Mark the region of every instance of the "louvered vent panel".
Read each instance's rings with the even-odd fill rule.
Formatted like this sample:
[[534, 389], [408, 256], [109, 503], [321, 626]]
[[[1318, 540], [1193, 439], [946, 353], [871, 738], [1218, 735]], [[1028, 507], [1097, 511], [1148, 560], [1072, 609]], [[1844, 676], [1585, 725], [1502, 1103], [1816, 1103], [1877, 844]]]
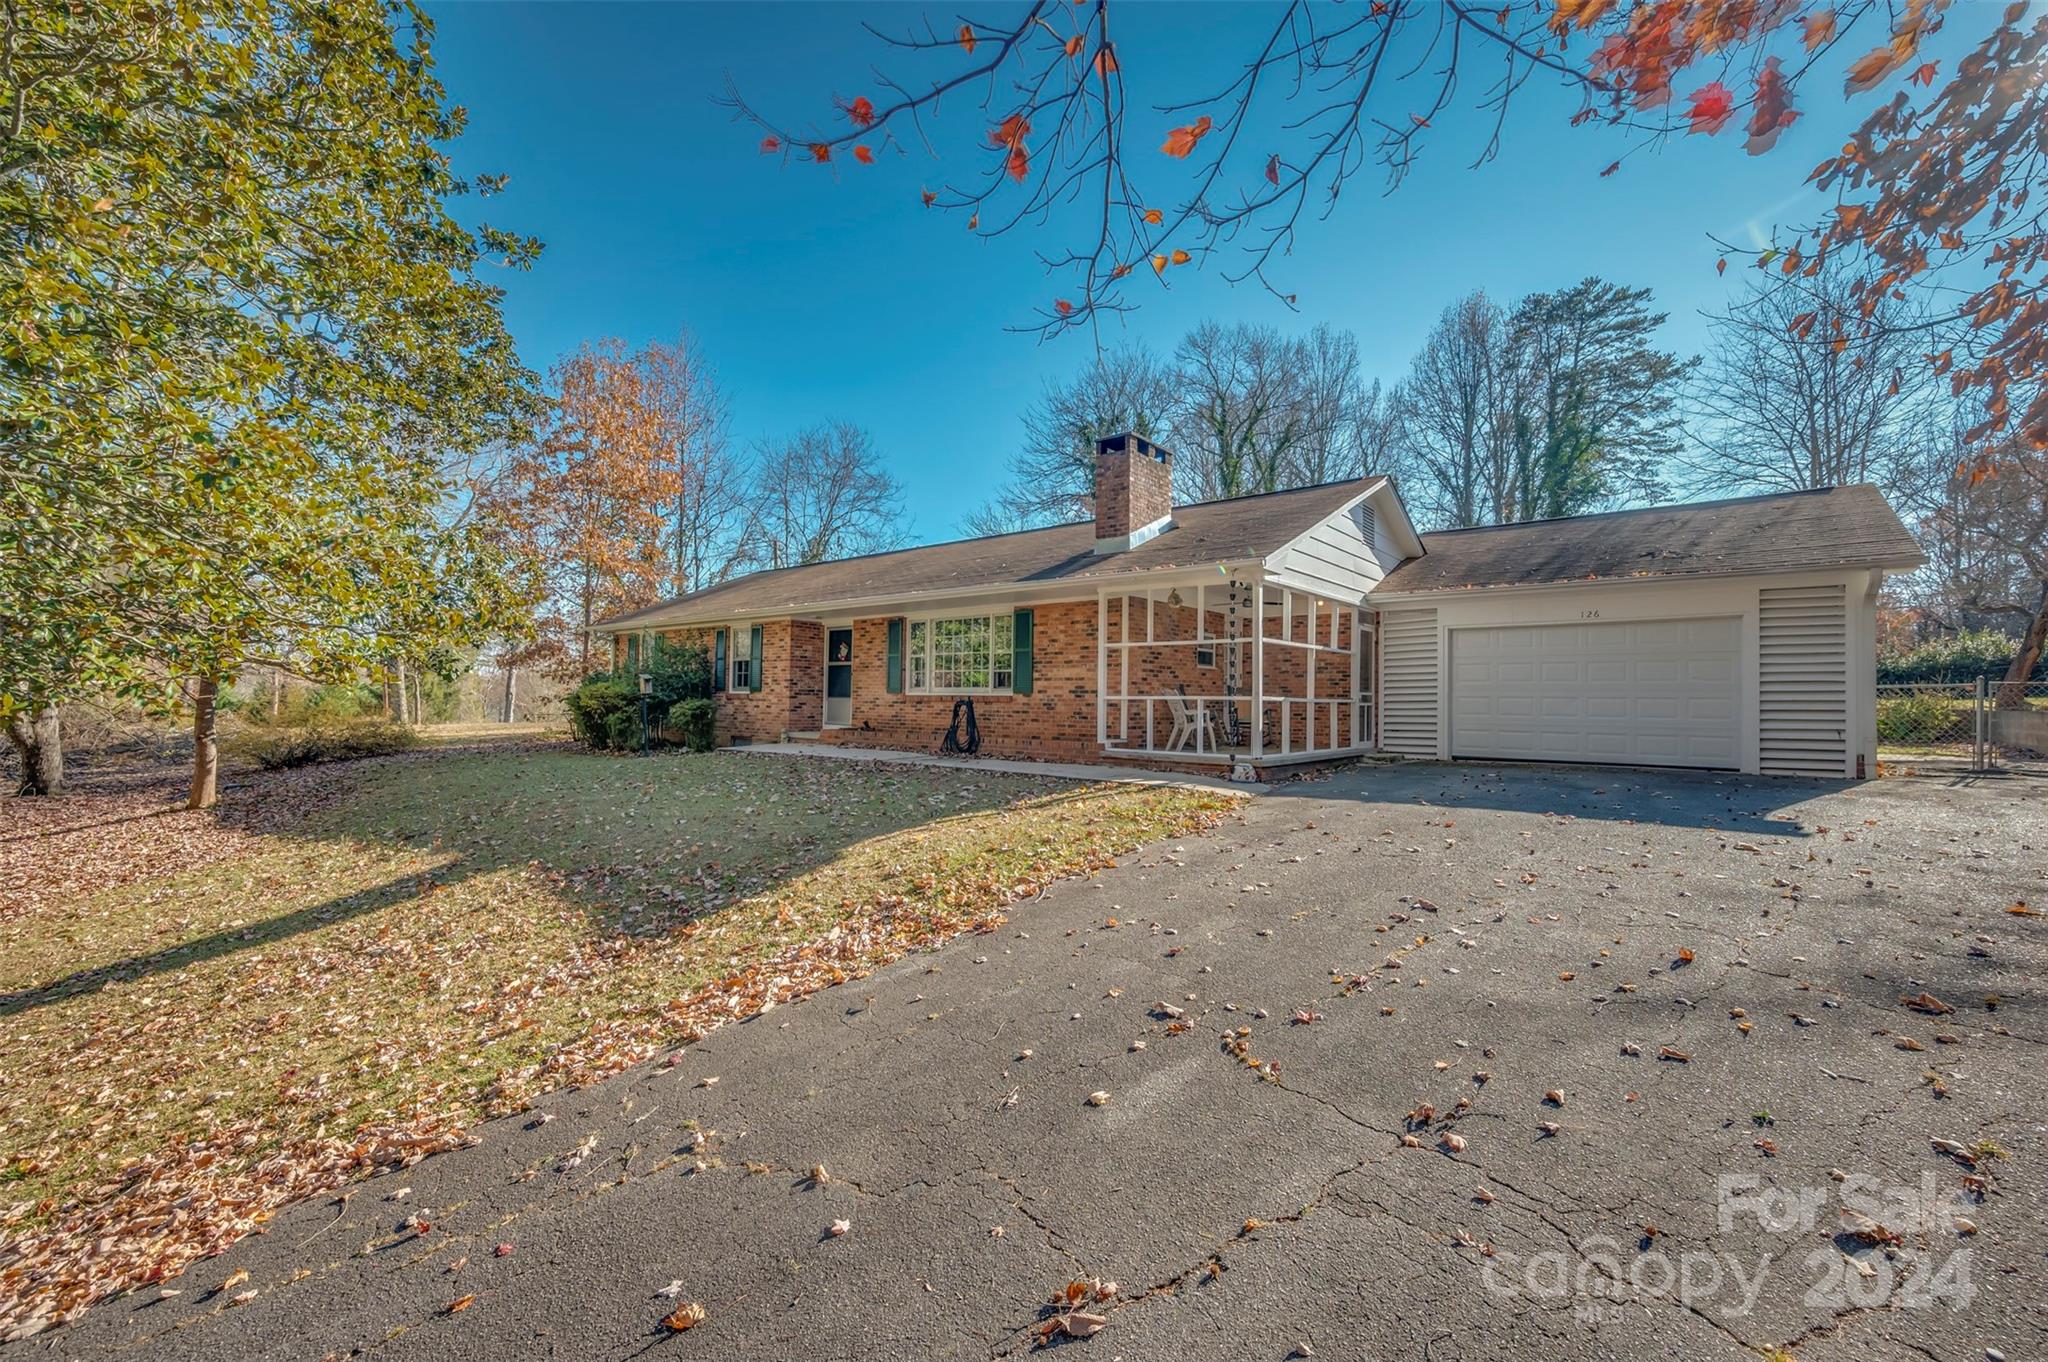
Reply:
[[1383, 707], [1381, 746], [1389, 752], [1420, 757], [1438, 756], [1440, 663], [1436, 610], [1408, 610], [1385, 612], [1380, 616]]
[[1760, 590], [1760, 768], [1768, 774], [1843, 776], [1846, 768], [1848, 712], [1848, 659], [1846, 587], [1838, 585]]

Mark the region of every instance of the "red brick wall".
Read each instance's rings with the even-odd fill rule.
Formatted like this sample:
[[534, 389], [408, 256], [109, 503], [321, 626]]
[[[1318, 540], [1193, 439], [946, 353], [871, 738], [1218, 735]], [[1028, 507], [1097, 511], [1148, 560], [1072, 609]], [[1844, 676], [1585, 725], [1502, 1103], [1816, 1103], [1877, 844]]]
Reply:
[[[1034, 683], [1031, 695], [976, 695], [974, 701], [982, 754], [995, 757], [1092, 762], [1101, 756], [1095, 737], [1096, 604], [1092, 601], [1034, 606]], [[824, 730], [822, 740], [850, 746], [936, 752], [946, 732], [958, 695], [889, 693], [886, 686], [887, 620], [879, 617], [854, 623], [852, 728]]]
[[[840, 745], [936, 753], [950, 722], [956, 695], [888, 693], [886, 685], [887, 616], [855, 621], [851, 728], [823, 729], [824, 627], [811, 621], [769, 621], [763, 624], [762, 690], [720, 694], [713, 738], [721, 746], [738, 739], [772, 743], [791, 733], [819, 733], [819, 740]], [[1097, 603], [1090, 601], [1035, 606], [1033, 694], [973, 696], [983, 754], [994, 757], [1095, 762], [1104, 756], [1096, 740]], [[1226, 685], [1221, 642], [1216, 667], [1198, 667], [1195, 648], [1131, 649], [1132, 694], [1165, 694], [1182, 685], [1190, 696], [1220, 696]], [[1307, 651], [1269, 645], [1264, 663], [1267, 696], [1305, 696]], [[1344, 698], [1350, 686], [1351, 659], [1340, 654], [1317, 654], [1316, 695]], [[1156, 612], [1159, 640], [1194, 638], [1194, 610], [1169, 608], [1161, 601]], [[1288, 705], [1289, 747], [1297, 751], [1309, 745], [1309, 706]], [[713, 629], [666, 630], [667, 638], [711, 646]], [[1163, 744], [1172, 724], [1165, 704], [1153, 705], [1154, 740]], [[1130, 705], [1130, 741], [1143, 743], [1145, 706], [1135, 701]], [[1121, 693], [1120, 655], [1114, 650], [1109, 660], [1108, 695]], [[1337, 705], [1338, 744], [1351, 742], [1349, 705]], [[1315, 707], [1316, 740], [1327, 744], [1331, 707]], [[1271, 750], [1277, 751], [1280, 705], [1266, 705]], [[1120, 603], [1111, 600], [1110, 638], [1121, 637]], [[1242, 642], [1244, 685], [1252, 680], [1249, 640]], [[1350, 644], [1349, 614], [1341, 616], [1340, 646]], [[1212, 609], [1206, 629], [1221, 633], [1222, 616]], [[1118, 705], [1108, 713], [1113, 738], [1118, 730]], [[1133, 618], [1138, 638], [1145, 637], [1143, 621]], [[1289, 633], [1306, 638], [1299, 620]]]

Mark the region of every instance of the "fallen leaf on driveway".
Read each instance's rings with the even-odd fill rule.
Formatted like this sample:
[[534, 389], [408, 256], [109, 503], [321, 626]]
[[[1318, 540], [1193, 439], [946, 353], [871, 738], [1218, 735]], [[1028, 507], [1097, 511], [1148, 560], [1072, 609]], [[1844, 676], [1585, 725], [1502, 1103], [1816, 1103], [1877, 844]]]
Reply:
[[463, 1311], [471, 1307], [477, 1301], [477, 1294], [469, 1293], [449, 1303], [445, 1308], [445, 1312], [452, 1315]]
[[1465, 1151], [1468, 1143], [1465, 1138], [1455, 1132], [1445, 1132], [1441, 1138], [1441, 1143], [1446, 1150], [1453, 1153], [1461, 1153]]
[[703, 1306], [694, 1301], [683, 1305], [662, 1320], [662, 1325], [672, 1332], [679, 1333], [685, 1332], [704, 1322], [706, 1318], [706, 1312]]
[[1659, 1059], [1681, 1063], [1688, 1063], [1691, 1057], [1689, 1053], [1668, 1046], [1660, 1047], [1659, 1054]]
[[1930, 993], [1924, 991], [1916, 996], [1900, 998], [1901, 1004], [1909, 1009], [1929, 1015], [1940, 1015], [1952, 1013], [1955, 1009]]
[[1086, 1100], [1087, 1104], [1093, 1107], [1100, 1107], [1106, 1105], [1110, 1099], [1110, 1092], [1102, 1090], [1098, 1090], [1089, 1094]]

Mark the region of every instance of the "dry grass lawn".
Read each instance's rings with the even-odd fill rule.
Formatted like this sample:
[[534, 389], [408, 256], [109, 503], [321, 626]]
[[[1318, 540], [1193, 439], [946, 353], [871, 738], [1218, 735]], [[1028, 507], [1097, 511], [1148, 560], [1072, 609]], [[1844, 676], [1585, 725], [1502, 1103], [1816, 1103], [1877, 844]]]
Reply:
[[409, 756], [242, 780], [212, 815], [168, 810], [165, 784], [0, 808], [0, 1225], [0, 1334], [68, 1316], [107, 1293], [164, 1277], [248, 1231], [283, 1202], [458, 1143], [477, 1119], [518, 1109], [539, 1092], [599, 1077], [761, 1007], [864, 972], [905, 952], [987, 924], [1050, 879], [1102, 866], [1140, 843], [1203, 829], [1237, 804], [1228, 794], [833, 761], [733, 756], [600, 757], [525, 735], [491, 744], [466, 733]]

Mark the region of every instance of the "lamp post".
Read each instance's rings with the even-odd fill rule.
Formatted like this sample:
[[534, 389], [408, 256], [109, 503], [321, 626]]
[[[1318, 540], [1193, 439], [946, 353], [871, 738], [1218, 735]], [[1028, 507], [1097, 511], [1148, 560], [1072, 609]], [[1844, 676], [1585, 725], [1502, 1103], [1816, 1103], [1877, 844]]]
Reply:
[[650, 699], [653, 689], [653, 678], [650, 673], [640, 672], [638, 677], [641, 708], [642, 748], [643, 756], [649, 751], [649, 740], [648, 711]]

